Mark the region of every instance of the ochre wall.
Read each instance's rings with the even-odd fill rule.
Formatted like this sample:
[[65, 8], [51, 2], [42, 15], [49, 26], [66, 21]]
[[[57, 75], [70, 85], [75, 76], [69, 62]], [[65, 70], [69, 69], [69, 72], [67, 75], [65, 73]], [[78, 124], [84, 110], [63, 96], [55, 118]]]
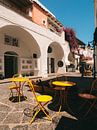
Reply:
[[32, 18], [33, 22], [34, 22], [43, 27], [46, 27], [46, 24], [43, 24], [43, 20], [45, 20], [47, 24], [47, 17], [45, 13], [44, 11], [43, 13], [43, 9], [42, 9], [37, 5], [34, 3], [33, 6], [32, 14]]

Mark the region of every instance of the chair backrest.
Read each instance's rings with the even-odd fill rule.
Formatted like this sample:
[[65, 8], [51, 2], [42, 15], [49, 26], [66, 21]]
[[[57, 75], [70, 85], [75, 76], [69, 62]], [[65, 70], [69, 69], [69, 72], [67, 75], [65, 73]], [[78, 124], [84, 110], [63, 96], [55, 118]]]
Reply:
[[30, 89], [33, 93], [37, 101], [38, 101], [37, 98], [34, 87], [34, 85], [30, 79], [28, 80], [28, 84], [30, 88]]
[[20, 74], [15, 74], [14, 73], [13, 78], [18, 77], [23, 75]]
[[92, 94], [96, 94], [97, 96], [97, 77], [92, 83], [90, 93]]
[[[12, 78], [21, 77], [22, 77], [22, 75], [17, 73], [18, 74], [14, 74]], [[20, 86], [19, 83], [13, 82], [17, 85], [15, 86]], [[23, 84], [21, 88], [22, 90], [23, 88]]]

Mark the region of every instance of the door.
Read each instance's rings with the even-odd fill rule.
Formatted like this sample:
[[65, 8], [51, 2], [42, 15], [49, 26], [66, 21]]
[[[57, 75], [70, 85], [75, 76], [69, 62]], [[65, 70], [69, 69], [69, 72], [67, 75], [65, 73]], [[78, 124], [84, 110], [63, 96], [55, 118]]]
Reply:
[[5, 78], [9, 78], [13, 76], [14, 74], [18, 73], [18, 67], [17, 56], [15, 55], [12, 54], [14, 53], [7, 53], [9, 52], [5, 53], [4, 58], [4, 68], [5, 74]]
[[55, 67], [54, 62], [55, 64], [55, 60], [56, 59], [52, 58], [47, 57], [47, 70], [48, 74], [56, 72], [55, 71]]
[[49, 73], [49, 57], [47, 57], [47, 73]]
[[54, 62], [55, 64], [55, 59], [53, 58], [51, 58], [51, 73], [55, 73], [55, 65]]

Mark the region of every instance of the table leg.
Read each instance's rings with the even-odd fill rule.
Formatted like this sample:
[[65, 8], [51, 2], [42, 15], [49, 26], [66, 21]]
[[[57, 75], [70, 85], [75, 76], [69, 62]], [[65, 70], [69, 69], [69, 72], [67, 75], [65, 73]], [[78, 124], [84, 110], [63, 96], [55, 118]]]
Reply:
[[68, 110], [73, 114], [74, 114], [71, 109], [68, 103], [68, 95], [69, 87], [66, 87], [66, 88], [64, 92], [65, 98], [64, 99], [64, 103]]

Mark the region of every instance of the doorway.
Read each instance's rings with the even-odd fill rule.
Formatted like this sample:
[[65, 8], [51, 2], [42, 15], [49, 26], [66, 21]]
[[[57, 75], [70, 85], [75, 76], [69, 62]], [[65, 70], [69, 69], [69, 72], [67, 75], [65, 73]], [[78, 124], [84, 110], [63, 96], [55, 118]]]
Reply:
[[55, 59], [53, 58], [49, 58], [48, 56], [47, 61], [47, 70], [48, 74], [53, 73], [55, 73]]
[[13, 76], [14, 74], [18, 73], [18, 55], [14, 52], [6, 52], [4, 55], [4, 66], [5, 78], [9, 78]]
[[55, 73], [55, 65], [54, 62], [55, 64], [55, 59], [53, 58], [51, 58], [51, 73]]

